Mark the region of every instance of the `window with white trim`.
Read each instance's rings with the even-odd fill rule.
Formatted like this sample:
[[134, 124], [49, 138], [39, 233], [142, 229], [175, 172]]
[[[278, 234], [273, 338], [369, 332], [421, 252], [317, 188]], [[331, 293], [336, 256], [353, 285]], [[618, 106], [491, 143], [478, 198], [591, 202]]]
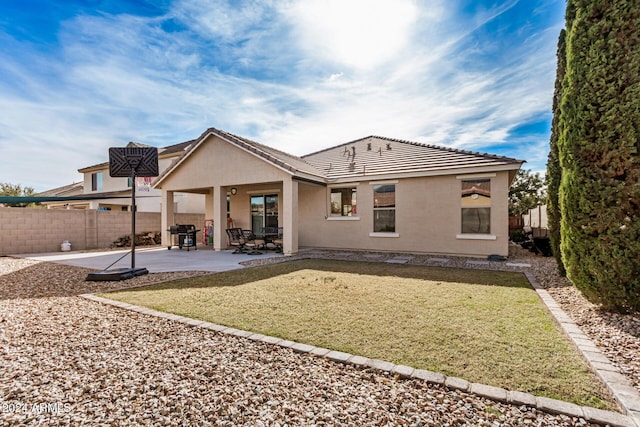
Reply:
[[461, 230], [462, 234], [490, 234], [491, 230], [490, 226], [491, 214], [491, 179], [472, 179], [462, 181], [461, 199], [462, 219]]
[[332, 188], [330, 195], [330, 214], [337, 217], [344, 216], [353, 216], [357, 215], [357, 192], [356, 187], [350, 187], [346, 188]]
[[373, 232], [390, 233], [395, 233], [396, 229], [395, 220], [396, 207], [395, 202], [395, 184], [381, 184], [373, 186], [374, 217]]
[[103, 173], [101, 172], [95, 172], [97, 173], [92, 173], [91, 177], [92, 183], [92, 191], [101, 191], [103, 188]]

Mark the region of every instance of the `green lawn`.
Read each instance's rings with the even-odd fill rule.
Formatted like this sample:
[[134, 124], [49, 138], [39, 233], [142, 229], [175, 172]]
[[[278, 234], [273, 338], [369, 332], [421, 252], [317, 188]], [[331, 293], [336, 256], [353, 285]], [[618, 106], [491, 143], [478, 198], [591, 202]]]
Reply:
[[387, 264], [317, 260], [303, 260], [217, 274], [102, 295], [116, 300], [282, 338], [438, 372], [472, 381], [569, 401], [579, 404], [611, 409], [615, 407], [602, 386], [547, 312], [523, 275], [514, 273]]

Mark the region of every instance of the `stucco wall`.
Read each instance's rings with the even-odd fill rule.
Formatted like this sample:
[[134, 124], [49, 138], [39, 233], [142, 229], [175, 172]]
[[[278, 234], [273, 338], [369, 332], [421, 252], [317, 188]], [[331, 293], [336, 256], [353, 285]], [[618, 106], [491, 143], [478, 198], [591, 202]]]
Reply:
[[[81, 250], [107, 248], [118, 238], [131, 233], [131, 213], [116, 211], [32, 209], [26, 208], [0, 208], [0, 256], [12, 254], [55, 252], [60, 251], [60, 245], [65, 239], [72, 243], [72, 250]], [[160, 231], [160, 213], [138, 212], [136, 216], [136, 233]], [[195, 224], [200, 230], [204, 222], [204, 214], [175, 214], [176, 223]], [[201, 233], [198, 233], [198, 242], [201, 242]]]
[[500, 172], [491, 177], [491, 235], [491, 240], [463, 238], [461, 232], [461, 176], [446, 176], [398, 180], [396, 184], [396, 237], [370, 237], [373, 227], [373, 185], [376, 181], [362, 180], [357, 186], [357, 219], [327, 219], [330, 189], [300, 184], [299, 225], [300, 246], [403, 252], [415, 252], [439, 254], [455, 254], [475, 256], [484, 256], [492, 254], [508, 255], [508, 212], [507, 205], [508, 183], [508, 172]]
[[[330, 188], [300, 182], [298, 204], [299, 246], [350, 249], [483, 256], [494, 254], [508, 255], [508, 214], [507, 203], [509, 171], [478, 175], [453, 175], [419, 178], [410, 178], [393, 181], [396, 186], [396, 232], [393, 236], [381, 234], [372, 236], [373, 226], [373, 185], [377, 183], [366, 178], [357, 184], [357, 218], [336, 219], [328, 218]], [[237, 188], [238, 194], [231, 196], [230, 212], [236, 227], [251, 228], [249, 202], [251, 194], [280, 194], [279, 223], [284, 226], [283, 181], [291, 178], [289, 174], [214, 136], [210, 137], [161, 183], [163, 191], [200, 191], [208, 194], [209, 205], [213, 204], [212, 187]], [[491, 235], [461, 235], [461, 203], [462, 182], [464, 178], [470, 179], [491, 178]], [[212, 206], [206, 206], [208, 216], [214, 212]]]
[[163, 190], [172, 191], [186, 191], [196, 189], [207, 190], [214, 186], [237, 186], [259, 182], [281, 182], [288, 174], [249, 153], [214, 136], [210, 136], [175, 170], [161, 184]]

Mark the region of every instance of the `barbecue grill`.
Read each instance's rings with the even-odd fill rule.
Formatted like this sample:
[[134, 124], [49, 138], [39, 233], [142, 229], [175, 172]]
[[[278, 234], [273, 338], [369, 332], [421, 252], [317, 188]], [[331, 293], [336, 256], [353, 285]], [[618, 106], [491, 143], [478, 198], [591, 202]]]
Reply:
[[168, 229], [171, 235], [170, 239], [170, 245], [168, 246], [168, 250], [171, 250], [172, 246], [176, 246], [176, 235], [177, 237], [177, 245], [181, 250], [184, 246], [188, 250], [193, 247], [197, 251], [196, 240], [196, 233], [200, 231], [192, 224], [176, 224]]

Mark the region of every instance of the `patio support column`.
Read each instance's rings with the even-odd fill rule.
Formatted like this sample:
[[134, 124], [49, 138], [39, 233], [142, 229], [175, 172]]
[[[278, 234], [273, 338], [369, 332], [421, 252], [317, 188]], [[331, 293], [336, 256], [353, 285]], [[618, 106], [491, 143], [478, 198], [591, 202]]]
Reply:
[[214, 218], [214, 189], [210, 187], [209, 191], [205, 195], [205, 220]]
[[214, 251], [220, 251], [227, 248], [227, 237], [225, 232], [227, 223], [226, 216], [226, 196], [227, 194], [226, 187], [222, 186], [216, 186], [212, 188], [213, 200], [213, 210], [214, 232]]
[[171, 236], [168, 230], [170, 226], [174, 224], [174, 192], [162, 189], [161, 216], [161, 225], [162, 245], [169, 247], [171, 244]]
[[283, 221], [283, 252], [285, 256], [289, 256], [296, 255], [298, 251], [298, 182], [291, 178], [283, 180], [283, 211], [282, 215]]

